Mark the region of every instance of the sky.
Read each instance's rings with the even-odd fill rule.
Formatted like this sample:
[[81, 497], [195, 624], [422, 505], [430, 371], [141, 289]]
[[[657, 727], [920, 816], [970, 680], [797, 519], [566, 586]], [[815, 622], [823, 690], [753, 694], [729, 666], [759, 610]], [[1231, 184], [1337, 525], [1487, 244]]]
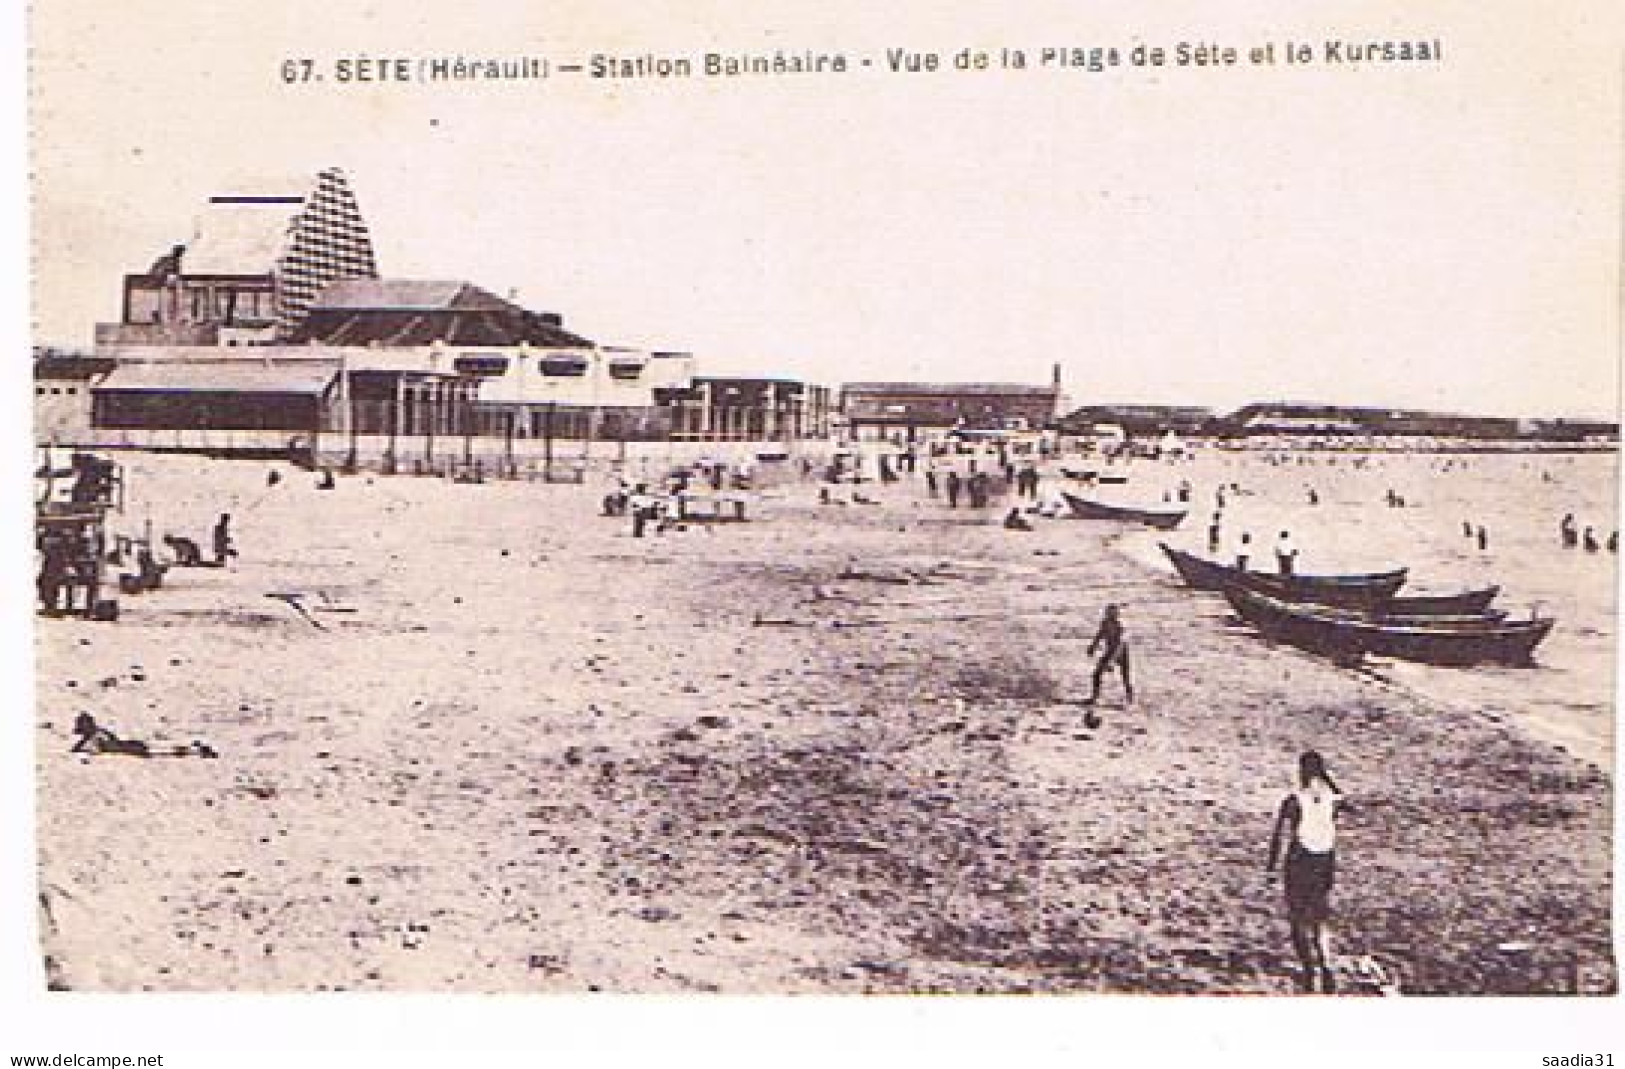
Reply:
[[[1047, 381], [1058, 362], [1071, 400], [1237, 405], [1257, 398], [1399, 405], [1501, 414], [1612, 416], [1619, 395], [1622, 95], [1617, 12], [1602, 3], [1571, 4], [1559, 21], [1534, 4], [1469, 2], [1288, 4], [1124, 5], [1037, 4], [994, 13], [958, 5], [758, 4], [618, 5], [481, 1], [449, 7], [299, 0], [232, 11], [198, 0], [124, 5], [56, 0], [35, 10], [32, 111], [36, 340], [88, 345], [95, 321], [117, 319], [120, 278], [187, 237], [207, 195], [271, 186], [333, 164], [349, 173], [387, 276], [465, 279], [566, 317], [567, 325], [600, 343], [695, 351], [709, 371], [795, 374], [826, 383], [872, 379]], [[337, 85], [334, 60], [349, 57], [680, 55], [780, 49], [869, 56], [876, 66], [840, 76], [609, 82], [576, 75], [510, 84]], [[1278, 53], [1286, 40], [1440, 40], [1439, 64], [1286, 67]], [[939, 52], [949, 69], [959, 49], [1024, 48], [1033, 68], [893, 74], [883, 68], [892, 47]], [[1234, 68], [1130, 67], [1130, 48], [1183, 41], [1235, 46], [1245, 54]], [[1036, 67], [1041, 48], [1117, 46], [1126, 65], [1100, 72]], [[311, 58], [327, 82], [286, 85], [279, 75], [285, 59]], [[1274, 65], [1247, 64], [1245, 49], [1271, 41]]]

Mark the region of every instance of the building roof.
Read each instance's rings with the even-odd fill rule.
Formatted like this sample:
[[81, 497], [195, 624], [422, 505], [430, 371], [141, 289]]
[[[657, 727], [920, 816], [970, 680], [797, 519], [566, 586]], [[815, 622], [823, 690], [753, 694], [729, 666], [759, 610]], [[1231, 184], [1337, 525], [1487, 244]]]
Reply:
[[424, 346], [439, 340], [449, 345], [507, 347], [524, 343], [545, 348], [590, 348], [593, 343], [564, 329], [557, 316], [532, 312], [469, 283], [451, 281], [354, 279], [332, 283], [323, 289], [290, 340], [296, 343], [314, 342], [348, 346]]
[[337, 361], [317, 360], [277, 363], [242, 360], [216, 362], [134, 363], [121, 365], [93, 389], [98, 392], [124, 391], [270, 393], [318, 394], [324, 392], [338, 373]]
[[1054, 385], [1035, 386], [1028, 384], [994, 383], [869, 382], [845, 383], [841, 390], [847, 394], [871, 394], [927, 396], [1000, 395], [1019, 397], [1052, 397], [1059, 392]]
[[116, 360], [102, 356], [67, 353], [47, 353], [34, 357], [33, 374], [36, 379], [63, 379], [86, 380], [111, 371], [117, 364]]
[[348, 279], [331, 283], [320, 291], [311, 306], [312, 310], [383, 310], [444, 311], [460, 310], [523, 311], [519, 306], [468, 282], [444, 280], [367, 279]]

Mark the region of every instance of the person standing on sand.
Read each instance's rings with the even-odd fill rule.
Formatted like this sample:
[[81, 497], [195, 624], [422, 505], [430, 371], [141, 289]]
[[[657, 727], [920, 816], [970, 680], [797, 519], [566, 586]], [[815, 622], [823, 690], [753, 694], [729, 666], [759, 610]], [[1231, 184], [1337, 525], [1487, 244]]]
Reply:
[[1299, 990], [1306, 993], [1315, 992], [1317, 977], [1321, 993], [1333, 993], [1335, 986], [1327, 943], [1327, 923], [1330, 911], [1329, 900], [1335, 877], [1336, 817], [1348, 807], [1317, 752], [1308, 750], [1299, 756], [1298, 787], [1281, 802], [1272, 833], [1266, 871], [1272, 873], [1282, 861], [1282, 843], [1286, 843], [1282, 873], [1293, 947], [1301, 966]]
[[1564, 548], [1573, 548], [1579, 543], [1576, 519], [1572, 513], [1567, 513], [1559, 524], [1561, 542]]
[[948, 504], [951, 509], [957, 507], [961, 484], [960, 477], [957, 470], [951, 469], [947, 473], [945, 479], [945, 487]]
[[1126, 696], [1126, 701], [1132, 703], [1134, 694], [1131, 680], [1129, 652], [1118, 604], [1107, 604], [1096, 635], [1088, 647], [1088, 654], [1093, 656], [1099, 648], [1101, 653], [1094, 668], [1091, 679], [1092, 690], [1086, 704], [1094, 705], [1098, 699], [1104, 678], [1114, 666], [1119, 670]]
[[1294, 574], [1298, 551], [1293, 543], [1289, 532], [1284, 530], [1280, 534], [1275, 549], [1275, 554], [1277, 561], [1279, 574], [1283, 576], [1290, 576]]
[[1252, 550], [1250, 532], [1241, 532], [1235, 551], [1235, 567], [1238, 571], [1247, 572]]
[[1221, 546], [1222, 513], [1215, 512], [1207, 529], [1207, 542], [1209, 555], [1217, 556]]

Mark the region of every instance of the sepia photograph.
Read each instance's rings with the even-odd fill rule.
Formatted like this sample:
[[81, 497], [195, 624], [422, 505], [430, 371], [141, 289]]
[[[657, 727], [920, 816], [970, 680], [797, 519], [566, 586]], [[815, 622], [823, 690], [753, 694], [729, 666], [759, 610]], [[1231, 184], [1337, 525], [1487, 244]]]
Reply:
[[[108, 995], [128, 1014], [152, 996], [510, 995], [559, 1013], [583, 996], [649, 996], [703, 1013], [715, 996], [838, 996], [863, 1005], [981, 1007], [1016, 994], [1044, 1012], [1242, 1015], [1498, 1004], [1617, 1008], [1614, 849], [1625, 66], [1619, 12], [1589, 2], [1550, 17], [1525, 4], [933, 5], [467, 3], [396, 8], [347, 0], [248, 5], [34, 0], [27, 29], [27, 320], [26, 565], [17, 708], [25, 981], [41, 1004]], [[1572, 1032], [1533, 1032], [1528, 1050], [1563, 1057]]]

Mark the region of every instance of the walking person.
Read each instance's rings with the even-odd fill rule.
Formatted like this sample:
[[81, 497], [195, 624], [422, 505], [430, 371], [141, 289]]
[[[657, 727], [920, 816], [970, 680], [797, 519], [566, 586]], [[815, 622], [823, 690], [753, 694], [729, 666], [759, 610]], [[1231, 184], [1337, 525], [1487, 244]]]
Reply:
[[1323, 758], [1315, 750], [1301, 753], [1298, 766], [1298, 786], [1281, 802], [1272, 833], [1266, 872], [1273, 872], [1281, 864], [1292, 944], [1301, 966], [1298, 988], [1305, 993], [1315, 992], [1317, 979], [1321, 993], [1331, 993], [1335, 988], [1328, 946], [1329, 901], [1335, 876], [1336, 817], [1348, 807], [1326, 768]]
[[1086, 703], [1093, 706], [1099, 698], [1102, 683], [1106, 675], [1114, 668], [1119, 671], [1128, 704], [1132, 703], [1134, 694], [1132, 685], [1129, 650], [1118, 604], [1107, 604], [1099, 628], [1087, 651], [1092, 656], [1096, 654], [1097, 649], [1101, 651], [1091, 677], [1091, 693]]

